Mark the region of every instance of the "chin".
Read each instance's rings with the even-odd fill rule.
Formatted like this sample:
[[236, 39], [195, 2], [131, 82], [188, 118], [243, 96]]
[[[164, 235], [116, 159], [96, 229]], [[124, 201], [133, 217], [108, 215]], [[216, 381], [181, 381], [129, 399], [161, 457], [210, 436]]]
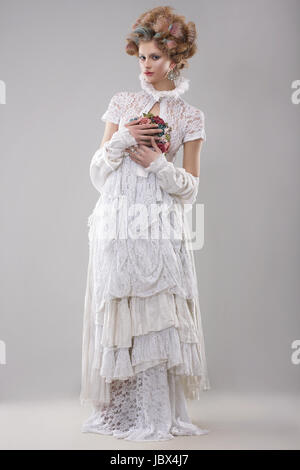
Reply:
[[147, 80], [151, 81], [154, 77], [154, 75], [149, 76], [144, 74], [144, 76]]

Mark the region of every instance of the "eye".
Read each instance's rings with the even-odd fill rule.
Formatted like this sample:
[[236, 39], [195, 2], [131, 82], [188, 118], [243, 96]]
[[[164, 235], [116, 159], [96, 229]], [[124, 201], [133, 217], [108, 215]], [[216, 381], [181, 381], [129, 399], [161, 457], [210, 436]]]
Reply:
[[[156, 55], [151, 56], [156, 59], [154, 60], [157, 60], [161, 57], [157, 55]], [[146, 57], [142, 56], [139, 56], [139, 59], [143, 59]]]

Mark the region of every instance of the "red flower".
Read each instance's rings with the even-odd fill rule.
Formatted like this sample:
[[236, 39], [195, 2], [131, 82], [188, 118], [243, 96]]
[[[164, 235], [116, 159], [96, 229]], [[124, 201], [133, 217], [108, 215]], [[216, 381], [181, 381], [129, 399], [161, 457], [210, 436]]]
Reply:
[[158, 116], [154, 116], [152, 119], [155, 123], [164, 125], [165, 123], [163, 119], [162, 119]]
[[161, 151], [163, 153], [167, 153], [169, 151], [170, 145], [170, 135], [171, 127], [159, 116], [155, 116], [151, 113], [143, 113], [144, 115], [140, 121], [139, 120], [139, 124], [149, 124], [153, 123], [158, 124], [159, 128], [161, 132], [160, 133], [159, 139], [156, 143], [156, 144]]
[[161, 151], [161, 152], [166, 153], [168, 152], [170, 146], [169, 142], [158, 142], [157, 145]]

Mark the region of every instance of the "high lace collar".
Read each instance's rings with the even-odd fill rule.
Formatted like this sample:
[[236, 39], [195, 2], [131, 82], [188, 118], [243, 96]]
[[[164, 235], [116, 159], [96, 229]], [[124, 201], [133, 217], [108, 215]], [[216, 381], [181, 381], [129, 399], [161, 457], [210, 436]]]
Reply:
[[158, 100], [164, 97], [169, 98], [176, 98], [183, 93], [189, 89], [189, 84], [190, 80], [185, 77], [180, 75], [174, 82], [175, 86], [174, 90], [161, 90], [163, 91], [156, 90], [152, 84], [146, 80], [145, 76], [142, 71], [139, 76], [140, 81], [142, 89], [152, 96], [154, 99]]

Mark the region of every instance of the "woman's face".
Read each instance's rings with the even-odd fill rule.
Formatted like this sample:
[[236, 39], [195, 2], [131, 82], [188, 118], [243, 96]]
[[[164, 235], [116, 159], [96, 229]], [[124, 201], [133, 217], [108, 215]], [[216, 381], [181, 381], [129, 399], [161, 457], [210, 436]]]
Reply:
[[[146, 80], [152, 83], [158, 82], [165, 79], [167, 74], [174, 66], [174, 65], [167, 55], [162, 53], [157, 47], [154, 40], [145, 42], [143, 40], [139, 45], [139, 62], [141, 71], [146, 79]], [[146, 75], [145, 72], [149, 72], [153, 72], [152, 75]]]

